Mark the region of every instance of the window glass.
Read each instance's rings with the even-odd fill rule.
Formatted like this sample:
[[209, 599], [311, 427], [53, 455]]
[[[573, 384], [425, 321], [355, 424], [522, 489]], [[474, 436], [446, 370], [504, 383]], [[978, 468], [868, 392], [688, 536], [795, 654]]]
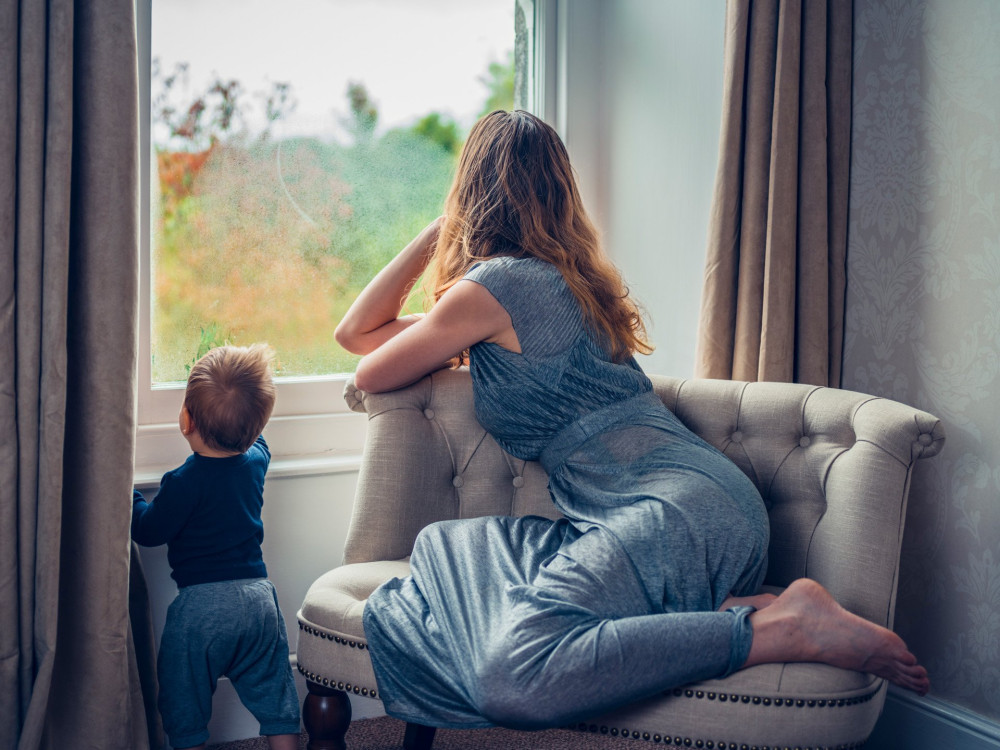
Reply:
[[[266, 341], [277, 350], [279, 375], [306, 376], [352, 371], [357, 361], [332, 340], [335, 325], [365, 283], [426, 224], [439, 214], [465, 134], [479, 115], [496, 108], [511, 108], [526, 72], [515, 77], [515, 0], [284, 0], [153, 0], [151, 28], [151, 350], [153, 383], [186, 380], [188, 367], [212, 345]], [[419, 310], [422, 300], [414, 297], [408, 306]]]

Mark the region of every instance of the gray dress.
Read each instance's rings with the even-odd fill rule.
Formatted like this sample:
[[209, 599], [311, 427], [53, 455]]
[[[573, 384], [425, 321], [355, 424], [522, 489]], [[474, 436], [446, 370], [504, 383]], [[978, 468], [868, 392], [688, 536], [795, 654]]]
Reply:
[[548, 473], [551, 497], [564, 519], [489, 517], [442, 522], [425, 528], [414, 543], [410, 577], [390, 581], [371, 594], [363, 622], [380, 692], [388, 713], [404, 720], [438, 727], [508, 726], [534, 728], [563, 725], [682, 684], [728, 674], [743, 665], [750, 648], [749, 607], [717, 612], [726, 596], [755, 594], [765, 574], [769, 519], [756, 488], [734, 464], [684, 427], [653, 393], [651, 384], [634, 360], [616, 365], [587, 329], [576, 301], [557, 268], [537, 259], [500, 257], [475, 265], [464, 278], [483, 285], [510, 314], [522, 351], [518, 354], [486, 341], [471, 348], [470, 363], [477, 418], [506, 451], [519, 458], [540, 461]]

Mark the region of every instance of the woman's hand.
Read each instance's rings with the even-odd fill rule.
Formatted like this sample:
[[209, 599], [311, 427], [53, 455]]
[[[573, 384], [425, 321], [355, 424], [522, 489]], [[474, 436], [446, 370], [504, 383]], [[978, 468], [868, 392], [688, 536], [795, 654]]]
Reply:
[[334, 335], [337, 342], [349, 352], [357, 354], [368, 354], [418, 320], [420, 316], [407, 316], [400, 319], [399, 314], [412, 287], [433, 257], [443, 216], [439, 217], [422, 230], [397, 256], [378, 273], [359, 295], [337, 327]]

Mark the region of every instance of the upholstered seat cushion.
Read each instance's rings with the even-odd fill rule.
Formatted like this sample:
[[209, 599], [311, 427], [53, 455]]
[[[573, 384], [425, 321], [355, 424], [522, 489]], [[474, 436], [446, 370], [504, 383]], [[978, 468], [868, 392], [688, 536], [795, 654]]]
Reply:
[[299, 629], [297, 656], [300, 671], [311, 681], [366, 697], [377, 698], [376, 680], [367, 649], [362, 620], [365, 603], [370, 593], [387, 580], [409, 576], [409, 564], [407, 558], [402, 560], [369, 562], [341, 566], [326, 573], [311, 585], [297, 614]]
[[[740, 748], [745, 737], [775, 737], [775, 747], [812, 747], [811, 738], [824, 737], [823, 747], [859, 747], [883, 705], [879, 692], [886, 690], [883, 681], [866, 674], [815, 664], [771, 664], [745, 669], [724, 680], [710, 680], [688, 686], [576, 724], [576, 729], [707, 748]], [[298, 614], [299, 627], [298, 656], [300, 669], [310, 681], [363, 696], [377, 698], [377, 690], [361, 619], [368, 594], [388, 579], [409, 575], [408, 559], [351, 564], [329, 571], [312, 584]], [[809, 728], [792, 744], [795, 727]], [[810, 714], [804, 722], [802, 712]]]

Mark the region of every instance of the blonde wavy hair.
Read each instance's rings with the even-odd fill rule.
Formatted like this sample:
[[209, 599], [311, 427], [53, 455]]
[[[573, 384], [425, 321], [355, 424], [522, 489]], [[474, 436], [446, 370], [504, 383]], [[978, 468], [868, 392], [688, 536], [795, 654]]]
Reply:
[[596, 229], [585, 212], [565, 147], [555, 130], [529, 112], [498, 110], [477, 121], [463, 148], [454, 180], [447, 198], [436, 248], [424, 277], [429, 300], [438, 301], [444, 292], [460, 280], [474, 263], [496, 256], [535, 257], [553, 264], [561, 273], [581, 307], [585, 319], [602, 340], [615, 361], [624, 361], [636, 352], [651, 353], [641, 313], [630, 297], [620, 274], [602, 250]]

